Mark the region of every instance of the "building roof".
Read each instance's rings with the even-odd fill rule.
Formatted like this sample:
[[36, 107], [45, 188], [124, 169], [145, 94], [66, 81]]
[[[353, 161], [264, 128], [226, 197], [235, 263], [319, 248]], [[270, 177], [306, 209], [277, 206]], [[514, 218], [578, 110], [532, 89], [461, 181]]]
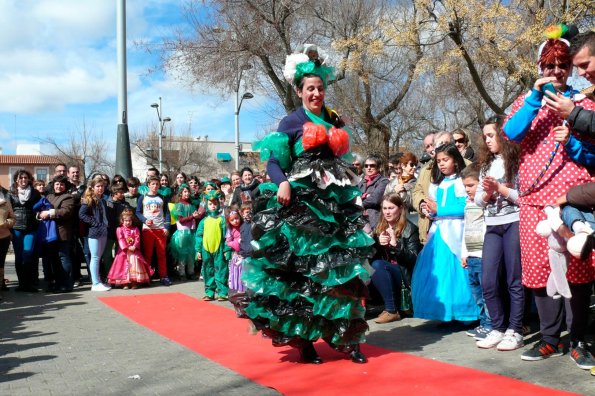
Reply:
[[37, 165], [56, 164], [62, 162], [57, 158], [52, 156], [46, 155], [0, 155], [0, 165]]

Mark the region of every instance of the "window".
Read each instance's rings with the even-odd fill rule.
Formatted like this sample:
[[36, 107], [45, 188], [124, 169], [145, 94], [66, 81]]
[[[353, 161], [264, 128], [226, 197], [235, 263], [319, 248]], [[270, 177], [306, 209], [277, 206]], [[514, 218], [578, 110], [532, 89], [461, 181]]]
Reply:
[[37, 180], [42, 180], [45, 182], [49, 181], [48, 180], [48, 167], [36, 167], [35, 170], [34, 178]]

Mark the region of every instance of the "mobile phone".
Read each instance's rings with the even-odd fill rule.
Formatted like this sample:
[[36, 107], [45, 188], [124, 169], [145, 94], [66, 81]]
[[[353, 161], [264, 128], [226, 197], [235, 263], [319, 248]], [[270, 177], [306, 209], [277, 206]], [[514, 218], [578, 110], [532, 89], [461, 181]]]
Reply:
[[546, 91], [549, 91], [556, 95], [557, 91], [554, 86], [551, 82], [545, 83], [547, 84], [542, 85], [542, 92], [545, 94]]

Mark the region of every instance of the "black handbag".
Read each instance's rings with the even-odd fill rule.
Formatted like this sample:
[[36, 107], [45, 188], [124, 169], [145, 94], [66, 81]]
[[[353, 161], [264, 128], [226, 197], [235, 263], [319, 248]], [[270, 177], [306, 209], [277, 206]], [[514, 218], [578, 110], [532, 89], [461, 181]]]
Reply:
[[401, 274], [401, 289], [400, 294], [401, 294], [399, 310], [408, 313], [412, 313], [413, 311], [411, 292], [410, 286], [405, 282], [405, 275], [401, 266], [397, 264], [399, 267]]

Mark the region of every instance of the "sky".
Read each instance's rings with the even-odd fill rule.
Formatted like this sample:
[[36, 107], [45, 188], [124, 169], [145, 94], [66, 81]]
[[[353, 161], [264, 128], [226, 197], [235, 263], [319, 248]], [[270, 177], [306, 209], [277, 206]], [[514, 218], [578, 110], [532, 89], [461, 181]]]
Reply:
[[[116, 0], [1, 0], [0, 5], [0, 144], [3, 154], [15, 154], [17, 144], [37, 143], [48, 137], [67, 140], [71, 133], [82, 130], [83, 124], [94, 135], [113, 143], [116, 138], [118, 120], [116, 30]], [[162, 116], [173, 119], [169, 125], [179, 134], [190, 134], [195, 137], [208, 135], [210, 140], [234, 141], [235, 131], [233, 97], [222, 97], [219, 92], [208, 95], [184, 85], [174, 76], [161, 71], [151, 71], [159, 67], [158, 50], [149, 53], [134, 43], [145, 42], [157, 48], [163, 37], [170, 36], [175, 28], [185, 26], [181, 8], [182, 0], [127, 0], [127, 66], [128, 124], [130, 133], [144, 133], [155, 128], [158, 114], [149, 106], [162, 98]], [[241, 141], [251, 141], [270, 124], [270, 114], [265, 114], [261, 109], [267, 106], [267, 99], [255, 94], [255, 98], [244, 102], [240, 114]]]

